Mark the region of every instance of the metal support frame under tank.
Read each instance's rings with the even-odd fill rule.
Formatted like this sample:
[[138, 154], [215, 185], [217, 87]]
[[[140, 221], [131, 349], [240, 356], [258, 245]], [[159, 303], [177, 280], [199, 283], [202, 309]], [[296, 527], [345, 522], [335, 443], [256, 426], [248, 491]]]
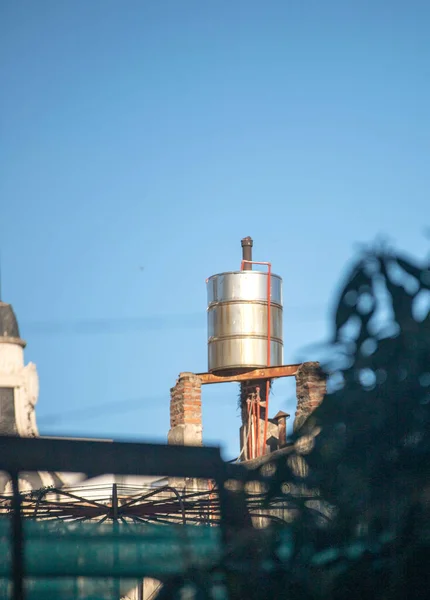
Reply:
[[[247, 371], [240, 371], [224, 375], [220, 375], [208, 372], [195, 374], [200, 379], [201, 385], [210, 385], [222, 383], [229, 383], [236, 382], [240, 384], [244, 384], [255, 383], [256, 386], [262, 382], [269, 387], [272, 380], [286, 377], [294, 377], [302, 363], [285, 365], [260, 369], [254, 369]], [[268, 407], [266, 404], [265, 417], [269, 420], [277, 422], [277, 428], [284, 429], [284, 422], [279, 423], [279, 413], [272, 419], [268, 419]], [[283, 447], [286, 441], [286, 430], [281, 432], [279, 443], [279, 447]], [[245, 460], [252, 460], [262, 456], [261, 452], [258, 456], [254, 456], [247, 453], [240, 459]]]

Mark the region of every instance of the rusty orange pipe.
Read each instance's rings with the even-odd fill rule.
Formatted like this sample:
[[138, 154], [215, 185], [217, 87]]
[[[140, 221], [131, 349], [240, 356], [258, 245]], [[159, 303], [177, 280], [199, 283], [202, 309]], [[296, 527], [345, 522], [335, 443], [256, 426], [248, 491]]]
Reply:
[[[247, 429], [246, 433], [248, 442], [248, 459], [252, 459], [252, 442], [251, 437], [252, 418], [251, 414], [252, 412], [252, 408], [250, 404], [247, 411], [248, 412], [248, 416]], [[248, 399], [248, 403], [250, 402]]]
[[257, 455], [259, 455], [260, 447], [260, 419], [261, 399], [260, 390], [259, 386], [256, 386], [256, 398], [257, 406], [256, 405], [257, 414]]
[[[263, 265], [268, 267], [267, 282], [267, 299], [268, 303], [267, 316], [267, 366], [271, 367], [271, 263], [269, 262], [251, 261], [242, 259], [241, 264], [241, 270], [244, 270], [244, 265], [247, 264]], [[263, 439], [263, 445], [260, 453], [260, 448], [259, 443], [257, 454], [264, 454], [267, 439], [269, 398], [270, 388], [270, 381], [266, 380], [266, 408]], [[259, 421], [258, 423], [258, 433], [259, 431]], [[260, 406], [258, 406], [258, 414], [259, 410]]]
[[[268, 304], [267, 313], [268, 321], [267, 326], [268, 330], [267, 357], [267, 366], [270, 367], [271, 365], [271, 265], [272, 264], [268, 263], [267, 288], [267, 300]], [[261, 451], [261, 455], [265, 453], [267, 437], [269, 406], [270, 382], [268, 378], [266, 381], [266, 406], [265, 419], [263, 441], [263, 446]]]

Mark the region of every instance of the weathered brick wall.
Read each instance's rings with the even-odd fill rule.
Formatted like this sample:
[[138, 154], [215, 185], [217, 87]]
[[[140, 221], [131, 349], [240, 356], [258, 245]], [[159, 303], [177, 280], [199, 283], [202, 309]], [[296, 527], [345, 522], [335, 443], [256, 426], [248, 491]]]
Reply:
[[306, 419], [322, 402], [326, 393], [326, 376], [318, 362], [306, 362], [299, 367], [296, 374], [296, 387], [297, 405], [293, 427], [295, 431], [303, 424]]
[[172, 444], [197, 445], [202, 445], [202, 422], [201, 399], [201, 381], [197, 376], [191, 373], [181, 373], [176, 385], [171, 390], [170, 413], [170, 430], [168, 436], [168, 442]]
[[195, 375], [191, 373], [182, 373], [176, 384], [171, 390], [170, 415], [170, 424], [171, 428], [181, 425], [190, 424], [201, 425], [202, 418], [201, 407], [201, 383], [199, 378]]
[[[177, 445], [202, 446], [202, 419], [201, 396], [201, 381], [196, 375], [192, 373], [185, 372], [180, 374], [175, 386], [171, 389], [170, 412], [170, 430], [168, 434], [168, 444]], [[169, 485], [175, 488], [182, 493], [186, 491], [199, 491], [202, 483], [195, 479], [183, 478], [169, 478]], [[204, 484], [207, 490], [207, 480]]]

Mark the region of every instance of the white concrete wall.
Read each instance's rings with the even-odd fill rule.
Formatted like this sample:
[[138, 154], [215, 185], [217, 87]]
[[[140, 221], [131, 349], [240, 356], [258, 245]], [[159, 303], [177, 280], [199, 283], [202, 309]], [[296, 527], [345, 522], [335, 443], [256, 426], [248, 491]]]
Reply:
[[22, 346], [19, 344], [8, 342], [0, 342], [0, 387], [13, 388], [14, 390], [16, 423], [18, 434], [24, 437], [38, 435], [34, 409], [38, 399], [39, 391], [39, 382], [36, 367], [32, 362], [24, 366], [24, 354]]

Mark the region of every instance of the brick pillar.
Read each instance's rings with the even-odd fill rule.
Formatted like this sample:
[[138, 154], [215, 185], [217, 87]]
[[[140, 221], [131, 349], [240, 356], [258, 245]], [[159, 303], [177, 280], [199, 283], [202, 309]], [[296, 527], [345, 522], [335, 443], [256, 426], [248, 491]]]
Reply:
[[322, 402], [326, 393], [326, 375], [318, 362], [306, 362], [299, 367], [296, 374], [296, 386], [297, 406], [293, 428], [295, 432], [304, 422], [307, 418]]
[[201, 382], [199, 378], [192, 373], [181, 373], [175, 385], [171, 390], [170, 413], [170, 430], [168, 434], [168, 443], [175, 445], [189, 445], [202, 446], [202, 424], [201, 401]]

